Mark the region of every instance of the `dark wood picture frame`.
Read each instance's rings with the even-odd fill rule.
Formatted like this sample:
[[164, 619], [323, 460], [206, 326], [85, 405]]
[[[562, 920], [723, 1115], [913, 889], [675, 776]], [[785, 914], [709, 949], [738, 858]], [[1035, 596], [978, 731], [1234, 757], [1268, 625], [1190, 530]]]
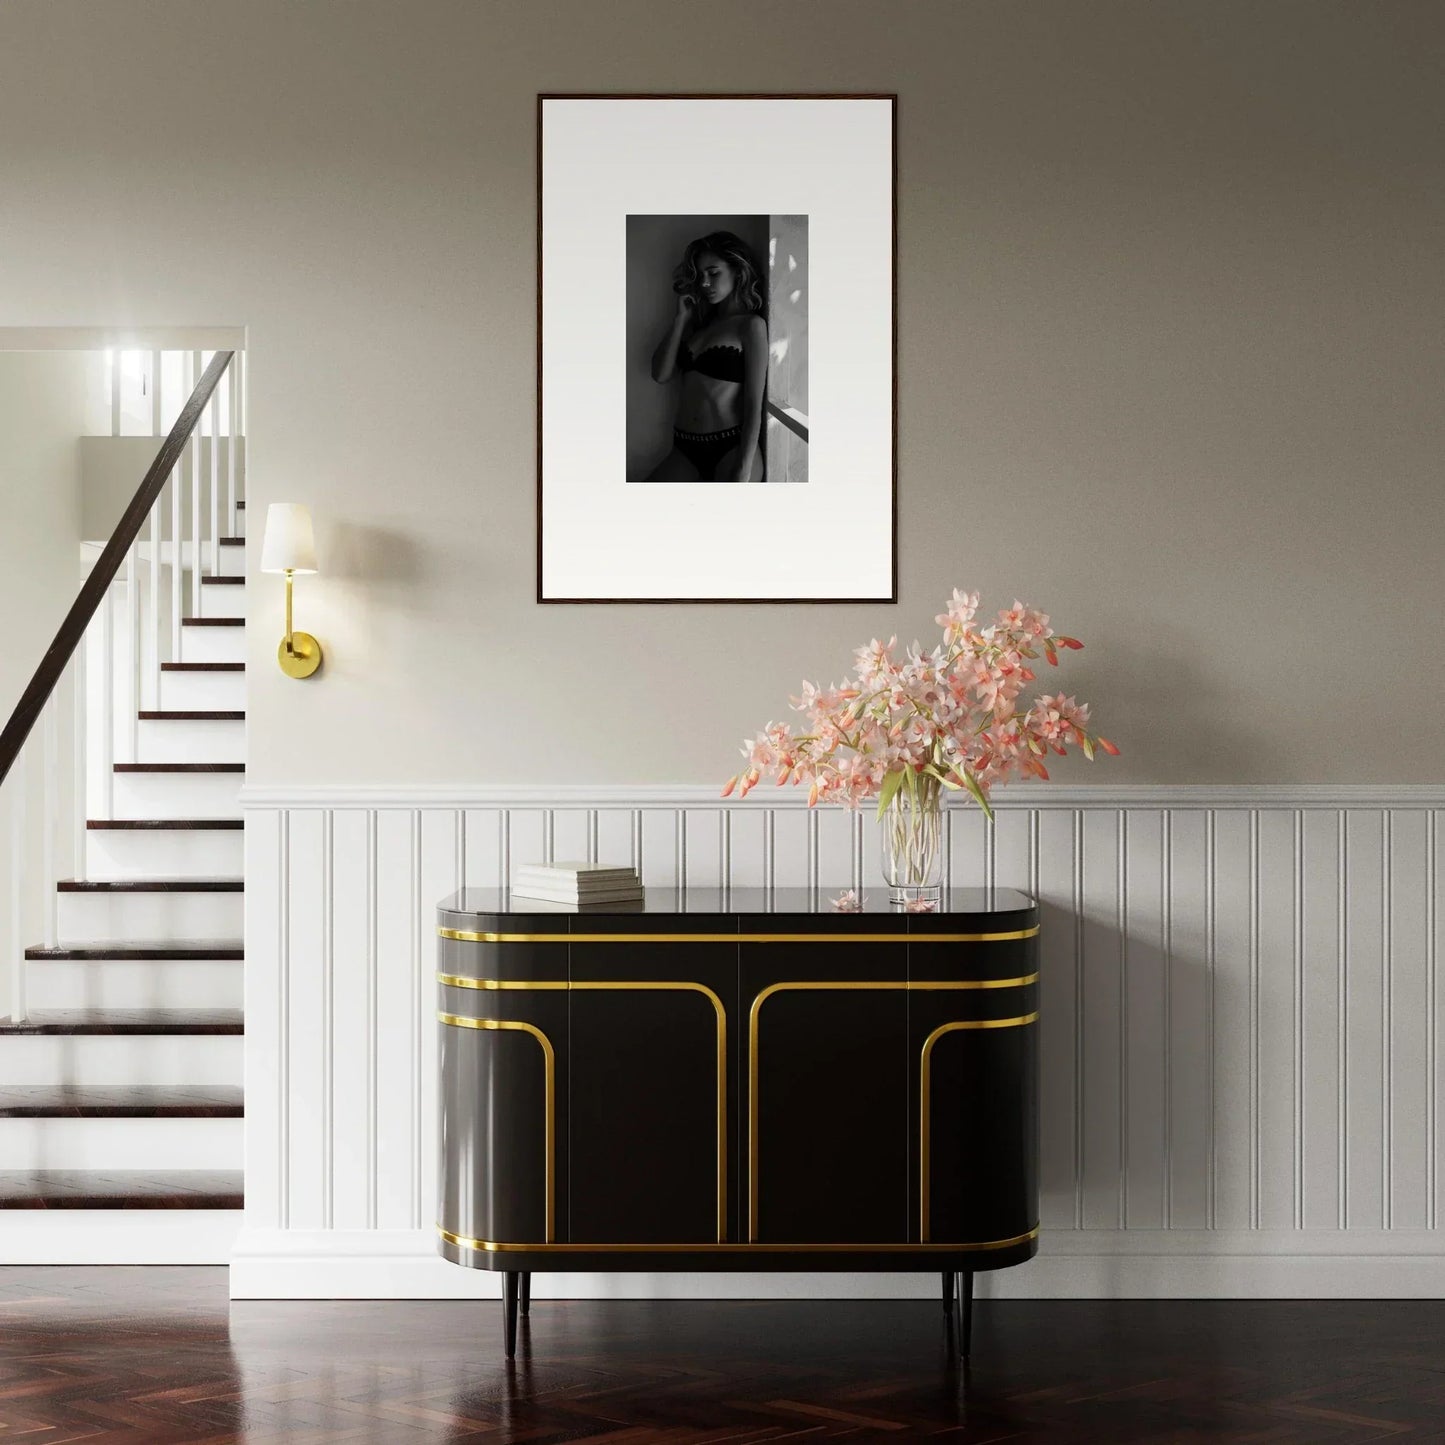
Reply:
[[[537, 95], [536, 128], [536, 253], [537, 275], [536, 347], [537, 380], [536, 425], [536, 599], [539, 604], [567, 604], [828, 605], [868, 603], [898, 603], [898, 163], [897, 93], [875, 92], [741, 92], [670, 92], [648, 93], [616, 92], [545, 92]], [[890, 102], [890, 224], [891, 330], [890, 465], [891, 584], [889, 596], [805, 598], [793, 597], [674, 597], [618, 598], [545, 596], [543, 578], [545, 512], [543, 438], [543, 121], [545, 102], [560, 100], [865, 100]]]

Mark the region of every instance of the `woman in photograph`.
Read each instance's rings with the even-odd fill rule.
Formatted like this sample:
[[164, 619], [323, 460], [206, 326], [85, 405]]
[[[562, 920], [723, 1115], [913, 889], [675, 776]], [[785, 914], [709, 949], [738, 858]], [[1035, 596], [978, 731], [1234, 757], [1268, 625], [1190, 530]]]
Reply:
[[682, 379], [670, 451], [646, 480], [658, 482], [762, 482], [765, 478], [761, 441], [768, 354], [762, 273], [748, 246], [733, 233], [719, 230], [691, 241], [674, 273], [673, 288], [678, 297], [675, 318], [652, 357], [651, 372], [656, 383], [668, 383], [678, 374]]

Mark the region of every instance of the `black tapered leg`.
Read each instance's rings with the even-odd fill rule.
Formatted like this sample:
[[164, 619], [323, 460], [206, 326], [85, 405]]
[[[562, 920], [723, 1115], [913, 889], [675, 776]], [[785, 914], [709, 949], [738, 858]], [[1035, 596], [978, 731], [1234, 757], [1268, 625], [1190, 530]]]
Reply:
[[955, 1275], [953, 1271], [942, 1272], [942, 1305], [943, 1311], [946, 1316], [953, 1312], [954, 1304], [954, 1297]]
[[505, 1353], [508, 1360], [515, 1357], [518, 1310], [519, 1272], [507, 1270], [504, 1274], [504, 1319]]
[[963, 1271], [959, 1283], [960, 1309], [961, 1315], [959, 1336], [961, 1357], [965, 1360], [969, 1358], [971, 1350], [971, 1341], [974, 1275], [973, 1271]]
[[521, 1273], [520, 1298], [520, 1314], [522, 1318], [528, 1318], [530, 1310], [531, 1290], [531, 1271]]

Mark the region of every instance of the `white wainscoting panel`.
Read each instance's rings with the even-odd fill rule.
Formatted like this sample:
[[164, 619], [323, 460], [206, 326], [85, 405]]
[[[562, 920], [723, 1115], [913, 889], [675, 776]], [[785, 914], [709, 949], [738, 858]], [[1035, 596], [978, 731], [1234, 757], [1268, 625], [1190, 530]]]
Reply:
[[[999, 798], [993, 827], [971, 806], [949, 813], [947, 870], [954, 884], [1017, 887], [1041, 899], [1042, 1240], [1039, 1260], [980, 1280], [981, 1292], [1002, 1295], [1445, 1296], [1445, 1236], [1441, 1232], [1441, 788], [1072, 788], [1024, 785]], [[705, 788], [457, 789], [248, 789], [246, 793], [246, 1222], [231, 1269], [235, 1297], [466, 1297], [496, 1294], [496, 1277], [447, 1266], [434, 1257], [435, 1077], [432, 970], [435, 904], [461, 884], [506, 885], [514, 863], [566, 857], [636, 864], [647, 885], [880, 887], [871, 818], [803, 807], [792, 791], [723, 804]], [[932, 1294], [934, 1276], [538, 1276], [537, 1294]]]

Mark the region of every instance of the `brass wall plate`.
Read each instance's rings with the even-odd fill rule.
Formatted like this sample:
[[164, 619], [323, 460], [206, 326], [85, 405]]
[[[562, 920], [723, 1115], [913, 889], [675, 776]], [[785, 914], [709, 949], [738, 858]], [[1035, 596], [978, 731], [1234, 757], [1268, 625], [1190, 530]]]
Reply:
[[287, 676], [299, 679], [311, 676], [322, 664], [323, 656], [320, 644], [313, 635], [299, 631], [291, 633], [289, 649], [285, 638], [279, 643], [277, 657], [281, 669]]

